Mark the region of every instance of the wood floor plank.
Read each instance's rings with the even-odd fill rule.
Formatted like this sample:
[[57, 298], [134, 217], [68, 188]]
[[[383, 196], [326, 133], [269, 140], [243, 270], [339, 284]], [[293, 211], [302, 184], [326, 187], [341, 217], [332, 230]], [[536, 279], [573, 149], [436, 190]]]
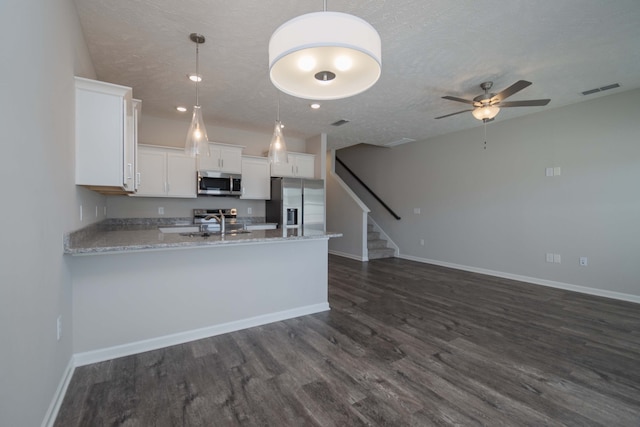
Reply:
[[76, 368], [54, 426], [368, 426], [640, 426], [640, 305], [398, 259], [382, 259], [364, 263], [330, 255], [328, 292], [332, 310], [87, 366]]

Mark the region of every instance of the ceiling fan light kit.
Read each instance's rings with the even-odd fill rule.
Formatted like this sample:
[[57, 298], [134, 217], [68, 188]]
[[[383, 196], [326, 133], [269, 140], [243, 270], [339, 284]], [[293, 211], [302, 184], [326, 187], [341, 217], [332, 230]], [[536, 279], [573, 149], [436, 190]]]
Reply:
[[496, 106], [487, 105], [482, 107], [478, 107], [472, 110], [472, 115], [477, 119], [483, 121], [487, 121], [491, 120], [496, 117], [500, 110], [500, 108]]
[[269, 65], [271, 81], [280, 91], [299, 98], [315, 100], [329, 100], [345, 98], [358, 94], [368, 89], [376, 83], [381, 73], [381, 42], [379, 34], [370, 24], [358, 17], [346, 13], [330, 12], [325, 11], [301, 15], [286, 22], [273, 33], [269, 42]]

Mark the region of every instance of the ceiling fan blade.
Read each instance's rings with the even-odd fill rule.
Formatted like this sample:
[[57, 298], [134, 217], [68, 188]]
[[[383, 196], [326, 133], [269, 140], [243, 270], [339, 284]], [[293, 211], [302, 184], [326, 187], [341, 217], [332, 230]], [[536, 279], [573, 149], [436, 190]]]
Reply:
[[469, 104], [474, 105], [474, 101], [451, 96], [444, 96], [441, 98]]
[[497, 101], [499, 102], [531, 85], [532, 83], [524, 80], [520, 80], [509, 87], [505, 89], [491, 98], [491, 102], [494, 103]]
[[510, 107], [518, 107], [539, 106], [543, 106], [547, 105], [550, 101], [550, 99], [540, 99], [536, 100], [524, 100], [520, 101], [502, 102], [497, 105], [501, 108]]
[[466, 112], [472, 111], [474, 110], [470, 109], [468, 110], [464, 110], [449, 114], [437, 117], [434, 119], [439, 119], [448, 117], [459, 114]]

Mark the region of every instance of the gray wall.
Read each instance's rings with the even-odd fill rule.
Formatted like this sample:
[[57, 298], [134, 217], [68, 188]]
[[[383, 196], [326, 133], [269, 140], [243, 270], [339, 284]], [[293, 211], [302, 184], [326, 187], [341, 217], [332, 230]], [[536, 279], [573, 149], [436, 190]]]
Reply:
[[335, 174], [333, 164], [333, 152], [327, 152], [326, 205], [326, 229], [329, 231], [342, 233], [341, 238], [331, 238], [328, 245], [330, 253], [362, 261], [367, 260], [366, 240], [367, 238], [366, 231], [367, 217], [369, 210], [357, 197], [353, 192], [350, 187], [345, 184], [341, 177]]
[[[602, 97], [571, 106], [547, 110], [524, 117], [508, 120], [498, 119], [487, 126], [487, 146], [484, 150], [484, 132], [481, 125], [469, 130], [389, 149], [362, 145], [340, 150], [337, 155], [394, 209], [403, 219], [398, 222], [381, 209], [378, 203], [363, 195], [363, 200], [372, 210], [373, 217], [399, 246], [401, 255], [420, 260], [527, 277], [543, 281], [580, 286], [611, 292], [640, 296], [640, 113], [640, 89]], [[561, 264], [546, 263], [545, 253], [561, 254]], [[545, 177], [546, 167], [561, 167], [561, 176]], [[588, 267], [578, 266], [581, 255], [588, 257]], [[414, 208], [420, 208], [421, 214], [414, 214]]]
[[[150, 341], [163, 341], [174, 334], [189, 336], [201, 328], [221, 327], [231, 322], [245, 322], [253, 318], [306, 307], [327, 306], [327, 240], [301, 240], [297, 241], [242, 245], [228, 245], [191, 249], [72, 257], [70, 265], [73, 275], [73, 305], [76, 324], [73, 347], [75, 353], [92, 352], [99, 354], [109, 354], [120, 346], [133, 347], [143, 346]], [[292, 261], [286, 269], [282, 269], [281, 259]]]
[[[0, 129], [3, 153], [0, 162], [0, 178], [3, 183], [3, 193], [0, 286], [0, 426], [36, 426], [42, 423], [71, 358], [72, 349], [71, 288], [70, 276], [62, 246], [63, 233], [102, 219], [88, 214], [80, 222], [78, 209], [81, 204], [94, 213], [94, 206], [105, 206], [104, 198], [91, 191], [75, 188], [74, 180], [74, 74], [94, 78], [94, 72], [83, 39], [72, 0], [3, 0], [0, 4], [0, 41], [2, 54], [0, 88], [0, 115], [2, 122]], [[56, 318], [62, 316], [62, 340], [56, 341]]]

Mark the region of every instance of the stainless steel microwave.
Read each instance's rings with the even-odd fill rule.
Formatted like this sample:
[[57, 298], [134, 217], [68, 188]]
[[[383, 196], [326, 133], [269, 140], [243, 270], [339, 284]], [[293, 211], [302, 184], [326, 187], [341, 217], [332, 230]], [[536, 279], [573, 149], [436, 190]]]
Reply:
[[214, 171], [198, 171], [197, 174], [198, 195], [225, 196], [237, 196], [241, 195], [241, 175], [236, 174], [232, 174]]

